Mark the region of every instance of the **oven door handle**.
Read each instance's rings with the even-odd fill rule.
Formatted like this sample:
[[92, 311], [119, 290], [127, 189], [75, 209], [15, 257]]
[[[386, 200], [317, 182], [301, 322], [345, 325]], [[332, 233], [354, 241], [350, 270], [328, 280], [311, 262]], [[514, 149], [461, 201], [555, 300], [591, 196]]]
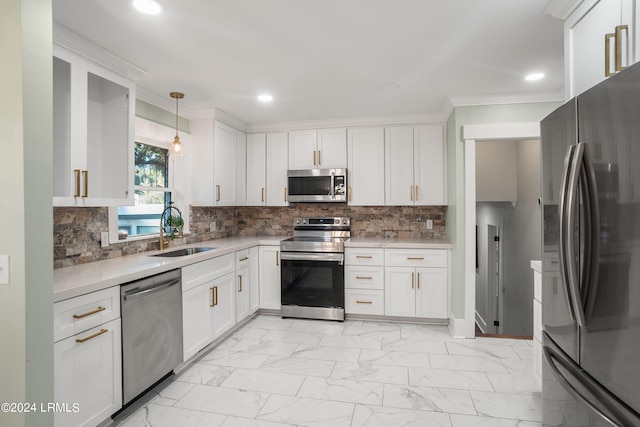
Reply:
[[298, 261], [308, 261], [331, 262], [339, 262], [341, 265], [344, 261], [344, 253], [324, 253], [316, 252], [318, 253], [308, 252], [281, 252], [281, 257], [280, 257], [282, 261], [289, 260]]

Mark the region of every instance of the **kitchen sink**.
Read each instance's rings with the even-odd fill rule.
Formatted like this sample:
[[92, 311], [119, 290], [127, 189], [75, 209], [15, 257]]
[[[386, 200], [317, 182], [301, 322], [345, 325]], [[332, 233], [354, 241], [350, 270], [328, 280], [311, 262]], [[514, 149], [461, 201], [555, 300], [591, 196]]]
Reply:
[[158, 257], [179, 257], [205, 252], [216, 248], [214, 247], [191, 247], [189, 248], [185, 248], [173, 250], [174, 251], [162, 252], [151, 256]]

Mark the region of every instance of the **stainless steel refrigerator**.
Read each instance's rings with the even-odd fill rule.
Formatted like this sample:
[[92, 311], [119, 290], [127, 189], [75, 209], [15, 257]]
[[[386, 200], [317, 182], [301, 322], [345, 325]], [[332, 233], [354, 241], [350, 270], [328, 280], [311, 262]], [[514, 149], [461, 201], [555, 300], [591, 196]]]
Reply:
[[541, 122], [543, 226], [543, 394], [544, 426], [640, 426], [640, 64], [623, 71], [563, 105]]

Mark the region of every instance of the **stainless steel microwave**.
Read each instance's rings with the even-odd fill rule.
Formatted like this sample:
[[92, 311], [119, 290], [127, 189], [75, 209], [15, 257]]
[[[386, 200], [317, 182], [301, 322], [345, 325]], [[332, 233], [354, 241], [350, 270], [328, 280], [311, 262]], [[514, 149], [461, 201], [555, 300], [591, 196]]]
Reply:
[[308, 170], [288, 170], [288, 202], [347, 202], [347, 169], [310, 169]]

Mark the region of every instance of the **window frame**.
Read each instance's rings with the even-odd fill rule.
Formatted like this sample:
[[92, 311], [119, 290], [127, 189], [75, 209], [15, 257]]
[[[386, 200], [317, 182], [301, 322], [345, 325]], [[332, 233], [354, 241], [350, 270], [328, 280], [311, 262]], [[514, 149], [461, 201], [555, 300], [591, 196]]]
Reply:
[[[146, 136], [136, 135], [134, 143], [140, 143], [165, 149], [169, 151], [167, 168], [168, 180], [168, 187], [154, 187], [138, 186], [134, 185], [133, 191], [138, 190], [145, 190], [169, 192], [172, 193], [172, 201], [175, 201], [177, 192], [174, 186], [175, 174], [176, 169], [175, 164], [176, 158], [171, 155], [171, 142], [166, 141]], [[157, 238], [159, 238], [160, 232], [145, 234], [141, 235], [129, 236], [125, 239], [119, 240], [118, 235], [118, 206], [108, 206], [108, 213], [109, 244], [129, 242]], [[186, 220], [184, 229], [188, 231]], [[135, 169], [130, 173], [135, 173]]]

